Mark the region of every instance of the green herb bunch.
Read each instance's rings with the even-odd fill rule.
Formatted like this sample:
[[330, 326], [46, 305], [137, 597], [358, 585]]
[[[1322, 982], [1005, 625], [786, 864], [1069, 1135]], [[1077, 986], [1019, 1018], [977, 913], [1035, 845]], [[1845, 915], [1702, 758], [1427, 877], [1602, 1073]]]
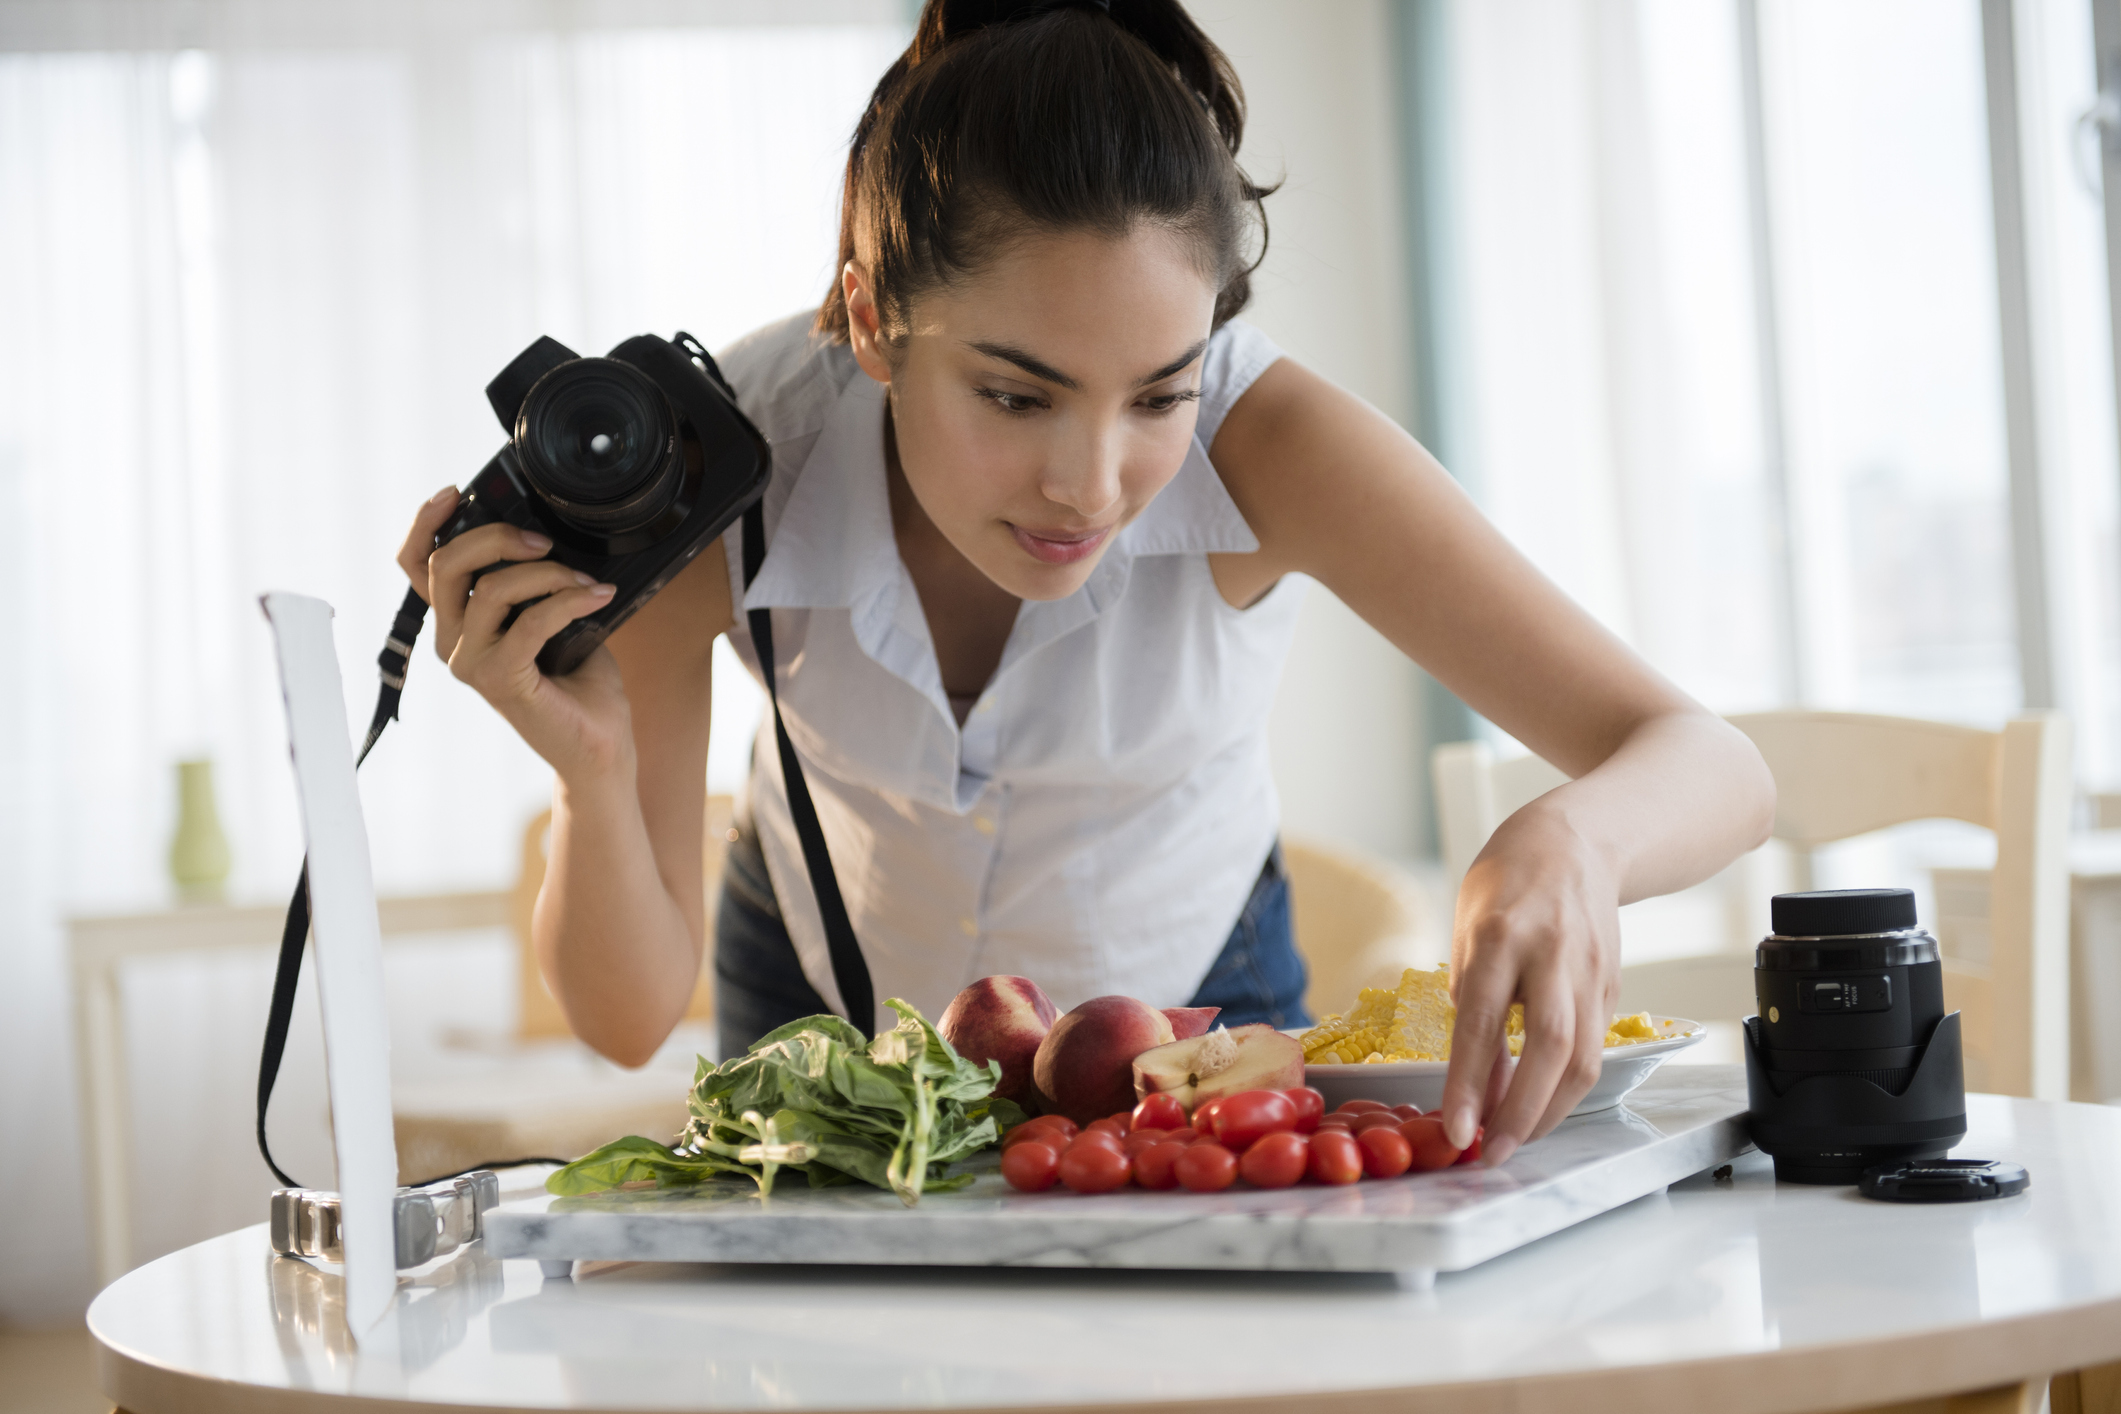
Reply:
[[950, 1163], [998, 1142], [1002, 1133], [1026, 1116], [1013, 1102], [993, 1096], [1001, 1066], [968, 1062], [911, 1005], [893, 997], [886, 1002], [901, 1018], [899, 1025], [869, 1041], [849, 1022], [827, 1013], [794, 1021], [759, 1039], [744, 1056], [711, 1067], [703, 1057], [688, 1101], [692, 1117], [673, 1147], [634, 1135], [606, 1145], [551, 1174], [546, 1189], [559, 1196], [591, 1193], [650, 1179], [663, 1188], [695, 1185], [717, 1177], [742, 1175], [756, 1182], [762, 1196], [770, 1194], [778, 1169], [804, 1171], [812, 1188], [859, 1181], [890, 1190], [911, 1207], [924, 1191], [949, 1191], [971, 1183], [970, 1173], [944, 1176]]

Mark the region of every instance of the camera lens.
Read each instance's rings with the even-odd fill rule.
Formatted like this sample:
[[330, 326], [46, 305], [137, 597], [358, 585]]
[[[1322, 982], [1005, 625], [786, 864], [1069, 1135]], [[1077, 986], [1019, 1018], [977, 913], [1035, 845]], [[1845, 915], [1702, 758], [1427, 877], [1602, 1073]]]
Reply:
[[530, 390], [519, 413], [514, 442], [521, 467], [535, 490], [566, 520], [587, 531], [607, 536], [637, 530], [652, 523], [677, 497], [683, 470], [673, 413], [663, 393], [641, 373], [625, 363], [606, 358], [583, 358], [562, 364], [545, 375]]
[[1939, 951], [1933, 937], [1918, 928], [1913, 893], [1899, 888], [1780, 894], [1772, 902], [1773, 933], [1756, 950], [1755, 984], [1760, 1013], [1745, 1024], [1754, 1142], [1774, 1157], [1778, 1177], [1798, 1182], [1853, 1183], [1865, 1167], [1894, 1160], [1940, 1158], [1966, 1130], [1956, 1016], [1945, 1015]]

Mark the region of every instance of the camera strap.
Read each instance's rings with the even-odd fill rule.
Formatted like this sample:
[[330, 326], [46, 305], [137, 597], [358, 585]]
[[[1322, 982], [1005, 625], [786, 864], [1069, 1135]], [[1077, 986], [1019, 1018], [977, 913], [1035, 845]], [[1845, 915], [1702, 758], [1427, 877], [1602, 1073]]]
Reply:
[[[875, 1019], [873, 984], [848, 914], [800, 760], [785, 725], [779, 705], [770, 609], [756, 608], [748, 611], [748, 624], [758, 663], [773, 709], [775, 733], [787, 797], [823, 926], [836, 983], [849, 1019], [864, 1035], [871, 1034]], [[747, 591], [762, 565], [767, 550], [761, 497], [746, 510], [743, 521], [743, 582]]]

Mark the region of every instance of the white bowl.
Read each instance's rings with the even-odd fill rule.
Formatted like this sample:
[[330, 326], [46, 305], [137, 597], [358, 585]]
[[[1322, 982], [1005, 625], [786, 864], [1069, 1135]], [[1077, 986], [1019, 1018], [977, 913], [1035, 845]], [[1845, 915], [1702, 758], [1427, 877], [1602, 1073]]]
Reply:
[[[1306, 1066], [1306, 1084], [1322, 1092], [1328, 1111], [1351, 1099], [1373, 1099], [1389, 1105], [1412, 1104], [1427, 1112], [1440, 1108], [1449, 1062], [1421, 1061]], [[1697, 1022], [1680, 1018], [1652, 1017], [1659, 1039], [1605, 1049], [1599, 1079], [1570, 1114], [1582, 1115], [1615, 1107], [1671, 1055], [1703, 1040], [1706, 1030]]]

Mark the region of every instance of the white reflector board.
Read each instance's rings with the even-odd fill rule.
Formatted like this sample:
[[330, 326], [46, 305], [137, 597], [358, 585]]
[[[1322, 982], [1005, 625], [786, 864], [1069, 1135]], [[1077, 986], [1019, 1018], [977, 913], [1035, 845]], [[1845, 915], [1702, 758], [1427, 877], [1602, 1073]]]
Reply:
[[358, 1341], [391, 1308], [396, 1286], [394, 1214], [397, 1169], [389, 1083], [389, 1043], [379, 926], [368, 841], [355, 779], [355, 765], [332, 629], [333, 609], [321, 599], [275, 592], [260, 601], [275, 633], [293, 764], [308, 854], [308, 884], [345, 1248], [345, 1307], [349, 1330]]

